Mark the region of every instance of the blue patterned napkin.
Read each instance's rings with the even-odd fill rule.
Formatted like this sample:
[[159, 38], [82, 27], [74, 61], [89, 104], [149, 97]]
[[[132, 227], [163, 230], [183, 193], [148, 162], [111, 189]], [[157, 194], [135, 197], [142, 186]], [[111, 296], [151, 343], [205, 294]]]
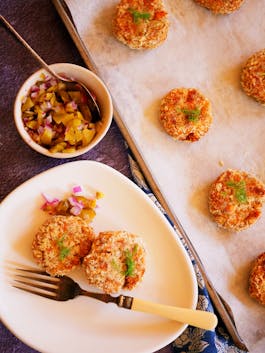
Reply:
[[[172, 344], [175, 353], [182, 353], [186, 352], [193, 353], [197, 353], [201, 352], [206, 353], [241, 353], [246, 352], [239, 349], [234, 345], [226, 331], [226, 329], [220, 321], [214, 332], [201, 329], [189, 326], [186, 329]], [[210, 297], [204, 283], [204, 281], [197, 265], [184, 239], [181, 236], [180, 238], [191, 259], [197, 279], [198, 287], [198, 298], [197, 309], [214, 312]], [[157, 206], [167, 219], [174, 228], [174, 226], [166, 213], [148, 186], [140, 170], [138, 165], [134, 159], [131, 152], [127, 145], [128, 155], [130, 167], [134, 181], [150, 198]]]

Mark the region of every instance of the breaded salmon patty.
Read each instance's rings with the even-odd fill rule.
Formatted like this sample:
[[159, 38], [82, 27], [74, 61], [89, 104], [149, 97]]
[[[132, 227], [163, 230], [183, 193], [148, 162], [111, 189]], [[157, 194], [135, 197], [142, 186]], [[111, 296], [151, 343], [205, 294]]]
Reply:
[[265, 252], [263, 252], [256, 258], [254, 262], [250, 273], [249, 280], [249, 292], [250, 296], [259, 302], [260, 304], [265, 305]]
[[265, 200], [265, 185], [255, 177], [243, 171], [235, 170], [227, 170], [218, 177], [213, 183], [210, 188], [209, 195], [209, 210], [218, 225], [224, 228], [235, 231], [240, 231], [247, 228], [251, 225], [256, 222], [261, 215], [262, 209], [262, 205]]
[[247, 61], [244, 66], [241, 73], [241, 83], [242, 87], [246, 94], [262, 104], [265, 104], [265, 48], [264, 50], [259, 51], [251, 56]]
[[154, 48], [160, 45], [166, 39], [168, 31], [169, 25], [166, 11], [162, 0], [121, 0], [116, 9], [116, 13], [113, 22], [113, 31], [116, 38], [124, 44], [133, 49], [145, 49]]
[[64, 275], [80, 264], [83, 257], [87, 255], [91, 247], [92, 242], [94, 238], [94, 234], [92, 228], [88, 226], [84, 220], [76, 216], [67, 216], [55, 215], [47, 219], [40, 227], [33, 240], [32, 247], [33, 255], [36, 261], [45, 271], [51, 275]]
[[211, 107], [210, 103], [199, 90], [192, 88], [177, 88], [172, 90], [161, 99], [160, 112], [160, 120], [165, 131], [174, 138], [179, 140], [193, 142], [199, 140], [208, 130], [212, 122]]
[[122, 289], [127, 290], [131, 290], [141, 281], [145, 271], [145, 260], [146, 252], [141, 239], [137, 236], [124, 231], [108, 231], [106, 232], [101, 232], [94, 241], [90, 253], [83, 259], [83, 266], [85, 270], [89, 284], [94, 286], [102, 290], [107, 293], [114, 293], [118, 292]]
[[210, 10], [214, 13], [219, 14], [228, 14], [233, 12], [239, 9], [241, 6], [244, 0], [194, 0], [195, 2], [204, 7]]

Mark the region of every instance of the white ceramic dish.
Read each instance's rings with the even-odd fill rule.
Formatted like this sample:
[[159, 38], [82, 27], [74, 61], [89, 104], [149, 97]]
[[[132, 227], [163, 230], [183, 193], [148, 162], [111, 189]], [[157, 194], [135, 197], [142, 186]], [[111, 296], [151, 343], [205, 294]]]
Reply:
[[53, 70], [57, 73], [64, 74], [81, 82], [95, 94], [101, 112], [102, 124], [100, 130], [89, 144], [89, 145], [70, 153], [51, 153], [45, 148], [41, 146], [32, 139], [25, 129], [22, 119], [21, 106], [23, 98], [27, 95], [29, 90], [40, 78], [41, 73], [47, 73], [44, 69], [40, 69], [29, 77], [24, 83], [17, 94], [14, 106], [14, 118], [17, 129], [22, 138], [31, 148], [44, 155], [55, 158], [74, 158], [87, 152], [100, 142], [107, 132], [111, 124], [113, 113], [113, 109], [111, 97], [106, 87], [99, 77], [89, 70], [80, 66], [68, 63], [59, 63], [57, 64], [50, 65]]
[[[96, 191], [102, 191], [105, 195], [98, 202], [97, 214], [92, 224], [96, 233], [105, 230], [126, 230], [139, 235], [143, 238], [147, 248], [147, 269], [142, 283], [134, 290], [126, 294], [165, 304], [195, 308], [197, 301], [197, 283], [191, 262], [183, 246], [166, 219], [150, 199], [132, 182], [114, 169], [100, 163], [91, 161], [76, 161], [58, 166], [32, 178], [13, 191], [0, 205], [0, 222], [1, 226], [0, 241], [0, 313], [2, 321], [13, 333], [28, 345], [44, 353], [88, 353], [115, 353], [119, 352], [134, 353], [151, 353], [167, 345], [182, 333], [186, 325], [148, 314], [134, 312], [119, 308], [113, 304], [104, 304], [91, 298], [81, 297], [65, 302], [58, 302], [26, 293], [11, 286], [5, 274], [5, 265], [8, 260], [31, 266], [35, 265], [31, 252], [31, 241], [37, 229], [47, 216], [40, 208], [43, 203], [42, 192], [58, 197], [66, 197], [74, 184], [81, 184], [92, 194]], [[86, 283], [82, 270], [78, 269], [70, 275], [86, 289], [91, 289]]]

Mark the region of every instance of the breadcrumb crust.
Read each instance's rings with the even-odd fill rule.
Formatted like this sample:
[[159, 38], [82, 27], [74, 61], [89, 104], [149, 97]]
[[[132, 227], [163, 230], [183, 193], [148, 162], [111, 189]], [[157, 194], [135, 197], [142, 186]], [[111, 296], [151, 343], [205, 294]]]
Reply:
[[255, 53], [248, 59], [243, 68], [241, 74], [241, 84], [243, 89], [247, 95], [253, 98], [261, 104], [265, 105], [265, 48]]
[[195, 142], [199, 140], [209, 129], [212, 122], [211, 105], [207, 98], [206, 99], [199, 90], [192, 88], [177, 88], [172, 90], [162, 98], [160, 108], [160, 120], [165, 131], [174, 138], [183, 141]]
[[[93, 243], [90, 253], [84, 258], [83, 265], [87, 275], [88, 283], [102, 290], [107, 293], [115, 293], [121, 290], [132, 290], [141, 281], [145, 271], [145, 257], [146, 253], [141, 239], [135, 235], [132, 234], [125, 231], [108, 231], [100, 233]], [[131, 273], [126, 274], [128, 267], [126, 263], [129, 258], [131, 262]]]
[[262, 205], [265, 200], [265, 185], [255, 177], [243, 171], [229, 169], [221, 174], [212, 184], [209, 191], [209, 210], [215, 221], [218, 225], [226, 229], [234, 231], [240, 231], [245, 229], [257, 221], [257, 220], [261, 215], [262, 209]]
[[33, 255], [36, 261], [45, 271], [51, 275], [65, 275], [81, 263], [82, 258], [87, 255], [90, 250], [94, 236], [93, 230], [82, 218], [75, 216], [67, 216], [55, 215], [47, 219], [40, 227], [32, 242], [32, 249]]
[[265, 305], [265, 252], [263, 252], [256, 258], [254, 262], [250, 273], [249, 280], [249, 293], [251, 297], [259, 302], [260, 304]]
[[124, 44], [133, 49], [149, 49], [157, 47], [164, 42], [167, 37], [169, 26], [168, 16], [162, 0], [121, 0], [117, 6], [115, 16], [113, 22], [113, 32], [115, 37]]
[[229, 14], [239, 9], [243, 3], [244, 0], [194, 0], [195, 2], [204, 7], [212, 11], [213, 13], [218, 14]]

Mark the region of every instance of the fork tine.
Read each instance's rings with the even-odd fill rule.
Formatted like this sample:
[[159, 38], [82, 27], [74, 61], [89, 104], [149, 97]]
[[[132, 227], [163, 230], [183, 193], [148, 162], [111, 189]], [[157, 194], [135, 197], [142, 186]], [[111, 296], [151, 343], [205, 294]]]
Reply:
[[44, 275], [48, 277], [50, 275], [46, 274], [48, 273], [42, 270], [36, 269], [31, 268], [33, 269], [27, 268], [28, 269], [24, 268], [14, 268], [14, 270], [23, 271], [23, 272], [27, 272], [35, 274]]
[[59, 287], [56, 285], [47, 283], [47, 284], [44, 282], [40, 282], [44, 284], [38, 284], [38, 281], [26, 281], [18, 279], [13, 279], [16, 283], [20, 283], [28, 286], [45, 290], [53, 292]]
[[59, 278], [46, 276], [41, 275], [43, 276], [38, 275], [38, 276], [25, 275], [14, 273], [16, 274], [12, 274], [16, 277], [23, 278], [35, 281], [42, 282], [47, 284], [47, 286], [54, 286], [60, 281]]
[[56, 300], [56, 295], [55, 293], [51, 293], [47, 292], [46, 293], [38, 291], [37, 287], [35, 291], [33, 287], [31, 288], [32, 289], [28, 288], [18, 285], [13, 285], [13, 287], [14, 287], [21, 290], [25, 291], [32, 294], [41, 296], [49, 299], [53, 299]]

